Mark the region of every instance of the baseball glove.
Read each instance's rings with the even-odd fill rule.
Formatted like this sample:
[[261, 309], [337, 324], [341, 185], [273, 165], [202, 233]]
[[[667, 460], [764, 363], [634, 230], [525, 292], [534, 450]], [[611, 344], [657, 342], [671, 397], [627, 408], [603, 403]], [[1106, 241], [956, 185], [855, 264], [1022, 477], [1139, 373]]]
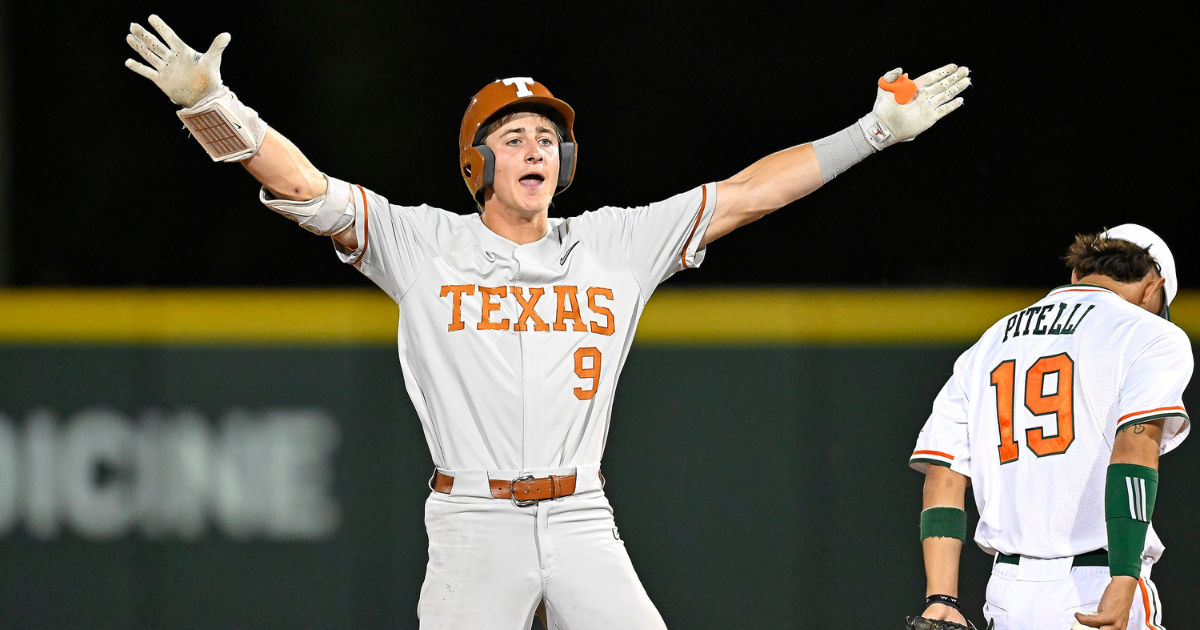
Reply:
[[[920, 616], [914, 617], [906, 617], [906, 630], [977, 630], [975, 625], [969, 621], [964, 625], [949, 621], [928, 619]], [[993, 630], [994, 626], [994, 622], [990, 621], [984, 630]]]

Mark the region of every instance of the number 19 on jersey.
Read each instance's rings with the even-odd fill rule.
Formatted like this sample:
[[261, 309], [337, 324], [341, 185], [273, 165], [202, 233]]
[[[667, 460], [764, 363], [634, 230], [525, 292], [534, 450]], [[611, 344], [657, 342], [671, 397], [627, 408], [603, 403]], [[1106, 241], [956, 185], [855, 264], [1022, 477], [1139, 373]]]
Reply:
[[[1054, 415], [1057, 434], [1046, 438], [1044, 427], [1026, 428], [1026, 445], [1038, 457], [1065, 453], [1074, 440], [1073, 395], [1073, 374], [1074, 362], [1067, 353], [1038, 358], [1025, 372], [1023, 401], [1025, 407], [1033, 417]], [[1014, 434], [1014, 417], [1016, 393], [1016, 360], [1005, 360], [991, 371], [991, 385], [995, 388], [1000, 439], [998, 448], [1001, 465], [1019, 459], [1020, 450]], [[1053, 393], [1045, 393], [1047, 381], [1054, 382]]]

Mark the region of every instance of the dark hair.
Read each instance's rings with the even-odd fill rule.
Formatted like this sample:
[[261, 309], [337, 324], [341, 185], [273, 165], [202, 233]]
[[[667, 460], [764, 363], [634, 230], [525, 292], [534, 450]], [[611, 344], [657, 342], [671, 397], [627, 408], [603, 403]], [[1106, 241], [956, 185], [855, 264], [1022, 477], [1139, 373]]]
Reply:
[[482, 143], [493, 133], [519, 115], [525, 113], [533, 113], [548, 118], [553, 124], [557, 142], [561, 144], [564, 139], [564, 125], [559, 115], [549, 108], [535, 105], [519, 105], [501, 110], [490, 118], [481, 128], [476, 137], [476, 144]]
[[1064, 257], [1067, 267], [1075, 271], [1079, 279], [1094, 274], [1104, 275], [1119, 282], [1128, 283], [1142, 280], [1151, 272], [1160, 273], [1160, 267], [1148, 249], [1126, 240], [1104, 237], [1104, 231], [1093, 234], [1078, 234]]

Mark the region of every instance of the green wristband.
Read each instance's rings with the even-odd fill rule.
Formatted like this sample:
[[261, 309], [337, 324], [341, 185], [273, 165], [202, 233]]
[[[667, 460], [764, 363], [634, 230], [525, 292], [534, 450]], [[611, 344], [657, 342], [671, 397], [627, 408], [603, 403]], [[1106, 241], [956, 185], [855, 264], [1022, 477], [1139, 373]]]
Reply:
[[1105, 511], [1109, 548], [1109, 559], [1110, 575], [1140, 577], [1143, 551], [1156, 497], [1158, 484], [1158, 472], [1152, 468], [1130, 464], [1111, 464], [1107, 469], [1105, 499]]
[[933, 507], [922, 511], [920, 521], [921, 540], [934, 537], [955, 538], [965, 542], [966, 538], [967, 518], [964, 510], [954, 507]]

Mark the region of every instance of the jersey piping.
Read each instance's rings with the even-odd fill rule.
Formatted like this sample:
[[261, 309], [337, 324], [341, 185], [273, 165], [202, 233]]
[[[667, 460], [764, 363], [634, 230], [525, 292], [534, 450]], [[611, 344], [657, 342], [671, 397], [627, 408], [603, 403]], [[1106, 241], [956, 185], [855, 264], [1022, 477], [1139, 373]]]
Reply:
[[684, 244], [681, 255], [681, 266], [685, 269], [690, 268], [687, 263], [687, 254], [690, 247], [690, 244], [695, 236], [697, 229], [701, 225], [707, 203], [707, 184], [702, 187], [702, 199], [696, 219], [691, 231], [687, 239]]
[[369, 228], [368, 205], [365, 191], [361, 185], [354, 185], [359, 191], [362, 198], [363, 218], [363, 241], [357, 255], [349, 264], [356, 265], [362, 260], [366, 252], [369, 241]]

